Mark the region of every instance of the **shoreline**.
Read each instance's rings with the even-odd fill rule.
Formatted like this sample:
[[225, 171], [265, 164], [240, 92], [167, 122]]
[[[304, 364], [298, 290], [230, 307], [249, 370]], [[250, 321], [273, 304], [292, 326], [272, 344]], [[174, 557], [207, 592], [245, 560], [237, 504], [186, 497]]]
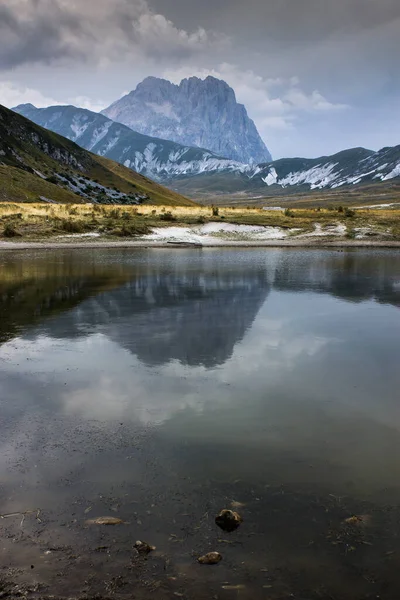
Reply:
[[222, 241], [214, 243], [206, 243], [199, 247], [188, 245], [177, 245], [161, 241], [104, 241], [77, 241], [61, 242], [45, 241], [25, 242], [0, 241], [0, 251], [39, 249], [80, 249], [85, 248], [90, 249], [103, 248], [101, 249], [114, 248], [163, 249], [197, 249], [195, 250], [226, 248], [344, 248], [385, 248], [389, 249], [400, 248], [400, 241], [366, 240], [323, 240], [319, 239], [295, 240], [286, 240], [240, 241]]

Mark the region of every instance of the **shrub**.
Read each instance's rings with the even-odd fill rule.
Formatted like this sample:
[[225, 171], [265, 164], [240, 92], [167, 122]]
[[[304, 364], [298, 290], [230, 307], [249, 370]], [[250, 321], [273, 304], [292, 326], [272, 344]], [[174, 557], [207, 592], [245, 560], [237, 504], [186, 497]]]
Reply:
[[144, 224], [123, 224], [123, 225], [112, 230], [110, 234], [120, 237], [132, 237], [138, 235], [144, 235], [149, 233], [150, 229]]
[[339, 213], [343, 213], [344, 211], [344, 210], [343, 206], [340, 205], [337, 210], [338, 210]]
[[160, 216], [160, 220], [172, 222], [177, 220], [175, 216], [169, 211], [164, 213]]
[[48, 177], [47, 176], [46, 181], [47, 181], [53, 184], [57, 185], [59, 182], [58, 178], [54, 175], [52, 175]]
[[355, 216], [355, 211], [349, 208], [346, 208], [344, 212], [344, 216], [348, 218], [351, 218]]
[[291, 209], [287, 208], [284, 212], [284, 216], [293, 218], [295, 216], [293, 211]]
[[12, 238], [21, 236], [21, 235], [12, 224], [8, 223], [10, 224], [6, 224], [3, 231], [3, 236], [7, 238]]
[[219, 208], [214, 206], [212, 208], [212, 212], [213, 216], [219, 216]]
[[61, 219], [59, 225], [60, 229], [68, 233], [80, 233], [84, 232], [87, 228], [84, 222], [78, 220], [66, 219]]

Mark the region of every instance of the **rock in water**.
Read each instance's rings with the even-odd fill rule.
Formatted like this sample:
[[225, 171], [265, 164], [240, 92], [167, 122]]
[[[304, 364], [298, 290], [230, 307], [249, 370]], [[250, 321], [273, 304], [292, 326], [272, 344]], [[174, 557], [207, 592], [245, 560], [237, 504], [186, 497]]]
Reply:
[[199, 558], [198, 561], [200, 564], [213, 565], [218, 564], [222, 559], [222, 557], [220, 553], [216, 552], [211, 552]]
[[86, 523], [88, 525], [117, 525], [124, 524], [124, 521], [118, 518], [114, 517], [99, 517], [99, 518], [87, 520]]
[[216, 524], [224, 531], [231, 532], [237, 529], [243, 521], [242, 517], [236, 512], [228, 509], [223, 509], [215, 519]]
[[147, 555], [151, 552], [156, 550], [156, 546], [152, 546], [145, 542], [141, 541], [136, 541], [135, 546], [134, 544], [135, 549], [139, 552], [139, 554]]

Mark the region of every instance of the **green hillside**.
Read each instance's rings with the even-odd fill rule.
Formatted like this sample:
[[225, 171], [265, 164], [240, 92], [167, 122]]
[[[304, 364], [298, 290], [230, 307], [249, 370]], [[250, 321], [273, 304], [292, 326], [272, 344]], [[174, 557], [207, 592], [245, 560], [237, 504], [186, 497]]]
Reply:
[[41, 127], [0, 105], [0, 201], [68, 203], [131, 204], [151, 204], [175, 206], [194, 206], [194, 202], [111, 160], [92, 154], [65, 138]]

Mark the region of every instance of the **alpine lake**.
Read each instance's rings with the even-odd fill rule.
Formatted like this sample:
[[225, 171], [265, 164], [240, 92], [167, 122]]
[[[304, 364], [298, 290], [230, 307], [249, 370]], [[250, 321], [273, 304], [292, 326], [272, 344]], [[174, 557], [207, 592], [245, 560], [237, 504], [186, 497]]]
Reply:
[[[81, 249], [2, 251], [0, 257], [0, 597], [226, 600], [397, 600], [400, 594], [400, 253], [395, 250], [362, 249]], [[244, 521], [234, 532], [223, 531], [214, 520], [222, 508], [238, 512]], [[223, 559], [216, 565], [199, 564], [198, 557], [218, 551]], [[150, 553], [139, 552], [134, 546], [139, 540], [155, 547]]]

